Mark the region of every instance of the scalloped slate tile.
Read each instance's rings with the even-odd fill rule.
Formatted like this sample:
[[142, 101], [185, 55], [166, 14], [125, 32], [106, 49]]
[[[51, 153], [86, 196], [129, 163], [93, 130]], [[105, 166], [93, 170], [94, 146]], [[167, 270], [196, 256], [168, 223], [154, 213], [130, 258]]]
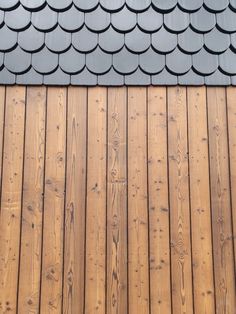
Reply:
[[230, 32], [228, 33], [235, 32], [236, 30], [236, 17], [235, 12], [234, 12], [229, 8], [227, 8], [224, 12], [217, 14], [217, 24], [222, 31], [225, 32]]
[[124, 45], [125, 39], [124, 34], [118, 32], [111, 27], [107, 30], [108, 31], [99, 34], [99, 38], [98, 43], [99, 41], [99, 46], [105, 51], [109, 53], [113, 53], [118, 51], [121, 50]]
[[140, 55], [140, 66], [143, 71], [148, 74], [156, 74], [162, 71], [165, 66], [165, 56], [160, 54], [157, 54], [152, 48], [148, 48], [150, 49], [144, 53]]
[[205, 83], [208, 85], [216, 85], [220, 86], [229, 85], [230, 83], [230, 76], [228, 76], [224, 75], [221, 71], [217, 70], [212, 74], [210, 75], [205, 77]]
[[67, 73], [68, 74], [75, 74], [81, 71], [85, 66], [85, 54], [80, 53], [77, 51], [72, 47], [71, 46], [70, 50], [62, 54], [60, 54], [59, 59], [59, 65], [63, 71]]
[[45, 40], [45, 44], [49, 50], [53, 51], [54, 52], [59, 53], [63, 52], [67, 50], [71, 44], [71, 34], [61, 29], [62, 28], [58, 26], [57, 28], [50, 32], [46, 33]]
[[6, 26], [4, 25], [0, 30], [0, 39], [1, 37], [0, 44], [0, 51], [7, 51], [13, 49], [15, 45], [16, 47], [17, 41], [17, 33], [11, 30]]
[[202, 7], [204, 0], [178, 0], [178, 3], [180, 7], [184, 10], [189, 11], [187, 12], [192, 12], [196, 11]]
[[103, 31], [109, 27], [110, 23], [110, 13], [107, 12], [100, 7], [98, 7], [97, 10], [90, 12], [85, 15], [85, 23], [87, 27], [91, 30], [96, 32], [100, 32]]
[[73, 32], [77, 31], [83, 27], [85, 16], [83, 12], [79, 11], [75, 6], [72, 6], [71, 8], [65, 11], [59, 13], [58, 18], [58, 22], [61, 27], [62, 28], [67, 31], [69, 32]]
[[218, 57], [217, 55], [213, 55], [208, 52], [203, 48], [199, 53], [192, 56], [193, 60], [193, 67], [195, 70], [195, 71], [201, 75], [207, 75], [211, 74], [216, 71], [216, 70], [218, 66]]
[[180, 34], [179, 33], [178, 39], [178, 43], [180, 47], [184, 52], [189, 53], [195, 53], [199, 51], [203, 47], [204, 43], [204, 39], [202, 34], [194, 32], [191, 28], [188, 28], [187, 30]]
[[181, 74], [179, 75], [184, 74], [188, 72], [192, 65], [192, 62], [191, 55], [183, 54], [185, 53], [181, 52], [177, 47], [174, 51], [166, 56], [166, 65], [169, 71], [176, 75]]
[[97, 75], [95, 75], [88, 71], [86, 67], [81, 73], [75, 75], [71, 75], [71, 83], [72, 85], [93, 86], [97, 85], [98, 80], [97, 79]]
[[58, 69], [54, 72], [48, 75], [45, 75], [44, 78], [44, 84], [49, 85], [69, 85], [70, 83], [70, 75], [69, 75], [65, 73], [59, 68], [56, 68]]
[[5, 85], [10, 85], [15, 84], [16, 80], [16, 75], [10, 72], [4, 67], [1, 71], [0, 80], [0, 84]]
[[104, 52], [98, 47], [97, 49], [90, 53], [86, 55], [86, 65], [89, 71], [90, 70], [92, 73], [97, 74], [103, 74], [107, 72], [111, 68], [112, 64], [112, 55]]
[[225, 85], [236, 84], [236, 0], [115, 0], [0, 0], [0, 74], [1, 82], [12, 84], [27, 84], [63, 85], [103, 85], [119, 86], [124, 84], [137, 85], [203, 85]]
[[177, 45], [177, 35], [169, 32], [163, 27], [160, 30], [155, 33], [154, 32], [151, 36], [151, 43], [154, 49], [158, 52], [165, 54], [169, 53], [175, 49]]
[[216, 23], [216, 19], [215, 14], [213, 14], [208, 11], [203, 7], [201, 7], [201, 9], [194, 13], [190, 15], [190, 21], [191, 25], [196, 32], [200, 32], [205, 33], [209, 31], [215, 27]]
[[136, 26], [137, 18], [135, 13], [131, 11], [125, 6], [122, 10], [116, 13], [113, 13], [111, 16], [111, 22], [114, 28], [118, 31], [123, 32], [127, 32], [132, 30]]
[[177, 7], [172, 11], [164, 15], [164, 24], [168, 30], [172, 31], [170, 32], [178, 33], [184, 31], [189, 25], [189, 14], [179, 9], [179, 7]]
[[99, 2], [99, 0], [73, 0], [73, 2], [80, 10], [85, 11], [91, 11], [97, 7]]
[[30, 68], [31, 64], [31, 54], [24, 51], [18, 46], [18, 47], [7, 54], [5, 55], [4, 62], [5, 67], [11, 72], [15, 74], [20, 74], [25, 72]]
[[113, 55], [113, 65], [116, 71], [121, 74], [129, 74], [135, 71], [137, 68], [139, 64], [139, 60], [138, 55], [134, 54], [133, 54], [130, 52], [124, 47], [121, 51]]
[[38, 72], [42, 74], [48, 74], [54, 71], [58, 66], [58, 54], [53, 53], [50, 51], [45, 47], [40, 51], [32, 55], [32, 65], [34, 69]]
[[143, 72], [138, 68], [134, 73], [130, 74], [125, 76], [125, 84], [128, 85], [150, 85], [151, 83], [151, 76], [146, 74]]
[[191, 68], [187, 73], [178, 77], [178, 84], [181, 85], [191, 85], [195, 86], [204, 85], [204, 77], [195, 73]]
[[30, 70], [23, 74], [17, 75], [16, 82], [17, 84], [24, 85], [42, 85], [43, 83], [43, 75], [42, 75], [38, 73], [32, 68]]
[[98, 76], [98, 84], [104, 86], [120, 86], [124, 85], [124, 76], [119, 74], [112, 68], [107, 73]]
[[140, 28], [141, 29], [146, 32], [154, 32], [158, 30], [162, 27], [163, 23], [163, 14], [156, 12], [151, 6], [149, 9], [144, 12], [138, 14], [138, 24]]
[[6, 10], [10, 10], [15, 8], [18, 4], [19, 0], [0, 0], [0, 9]]
[[73, 33], [72, 36], [72, 44], [78, 51], [86, 53], [87, 52], [89, 52], [95, 49], [98, 43], [98, 34], [92, 32], [88, 30], [86, 26], [84, 26], [82, 30], [79, 32]]
[[110, 12], [112, 12], [119, 11], [125, 4], [125, 0], [118, 0], [114, 1], [108, 0], [100, 0], [100, 5], [106, 10]]
[[20, 32], [18, 35], [18, 43], [20, 47], [26, 51], [31, 52], [35, 52], [39, 50], [44, 46], [45, 40], [45, 34], [35, 29], [34, 26], [31, 25], [28, 29], [23, 32]]
[[18, 31], [28, 28], [26, 27], [30, 24], [30, 20], [31, 14], [28, 10], [24, 9], [24, 7], [20, 6], [15, 9], [16, 10], [7, 11], [5, 14], [5, 18], [4, 20], [6, 25], [10, 28], [14, 30]]
[[125, 35], [125, 44], [128, 49], [132, 52], [137, 53], [141, 53], [148, 49], [150, 45], [150, 34], [142, 32], [137, 26], [134, 30], [126, 34]]
[[49, 5], [52, 9], [60, 11], [63, 10], [67, 9], [72, 3], [72, 0], [47, 0], [48, 5]]
[[225, 74], [236, 75], [236, 54], [230, 49], [229, 49], [222, 54], [219, 57], [220, 68]]
[[152, 0], [152, 3], [155, 7], [157, 9], [164, 12], [167, 12], [173, 9], [174, 9], [177, 4], [178, 1], [176, 0]]
[[26, 9], [31, 10], [37, 10], [41, 8], [45, 5], [46, 1], [47, 0], [39, 0], [35, 1], [29, 0], [20, 0], [20, 2]]
[[151, 79], [152, 84], [155, 85], [177, 85], [178, 81], [178, 80], [177, 76], [173, 75], [166, 70], [166, 68], [164, 68], [162, 72], [156, 75], [153, 75]]
[[151, 4], [151, 0], [126, 0], [126, 5], [132, 10], [136, 12], [143, 11], [147, 9]]
[[[220, 32], [217, 28], [214, 28], [212, 31], [206, 34], [205, 35], [205, 45], [210, 52], [215, 53], [221, 53], [225, 51], [230, 45], [230, 35], [225, 33]], [[220, 46], [219, 44], [220, 42]]]
[[206, 7], [210, 10], [214, 12], [217, 12], [225, 10], [229, 4], [229, 0], [219, 0], [221, 1], [213, 0], [204, 0], [204, 3]]
[[32, 14], [31, 21], [34, 26], [38, 29], [42, 31], [50, 31], [54, 29], [57, 24], [57, 12], [54, 11], [47, 6], [46, 5], [43, 9], [37, 12], [33, 12]]

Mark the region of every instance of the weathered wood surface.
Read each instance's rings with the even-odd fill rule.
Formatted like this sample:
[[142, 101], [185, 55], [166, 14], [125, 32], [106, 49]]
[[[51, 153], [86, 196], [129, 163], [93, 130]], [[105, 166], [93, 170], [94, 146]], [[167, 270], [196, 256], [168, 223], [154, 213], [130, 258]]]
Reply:
[[141, 87], [101, 88], [71, 87], [67, 88], [49, 87], [3, 87], [0, 92], [0, 313], [39, 314], [138, 314], [235, 314], [236, 304], [235, 281], [236, 179], [236, 88], [176, 87]]

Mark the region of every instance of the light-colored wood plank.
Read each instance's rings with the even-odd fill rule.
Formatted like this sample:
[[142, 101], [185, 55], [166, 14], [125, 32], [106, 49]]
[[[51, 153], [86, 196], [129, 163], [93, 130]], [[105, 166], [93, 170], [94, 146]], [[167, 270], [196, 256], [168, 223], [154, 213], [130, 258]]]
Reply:
[[150, 284], [151, 314], [171, 314], [170, 260], [169, 224], [168, 180], [167, 159], [167, 123], [166, 100], [166, 87], [149, 87], [148, 92], [148, 167], [149, 199], [150, 253]]
[[85, 254], [84, 250], [85, 246], [85, 207], [86, 185], [86, 133], [87, 121], [86, 117], [87, 113], [87, 88], [71, 87], [68, 90], [68, 110], [67, 143], [67, 154], [66, 195], [65, 239], [64, 278], [63, 307], [63, 313], [68, 314], [83, 313], [84, 303], [84, 262]]
[[206, 100], [206, 88], [202, 87], [198, 88], [194, 87], [187, 88], [188, 99], [188, 126], [189, 148], [190, 183], [191, 214], [192, 236], [192, 251], [194, 298], [194, 308], [196, 314], [215, 314], [214, 297], [213, 261], [212, 254], [211, 213], [209, 179], [209, 165], [208, 142], [207, 117]]
[[47, 133], [46, 154], [45, 177], [45, 189], [44, 212], [43, 241], [43, 254], [41, 300], [41, 313], [61, 313], [62, 295], [63, 246], [64, 228], [64, 200], [65, 178], [65, 165], [66, 143], [66, 88], [49, 88], [47, 98]]
[[128, 309], [127, 298], [127, 160], [126, 156], [127, 148], [127, 115], [126, 88], [111, 88], [108, 92], [108, 175], [107, 198], [107, 313], [112, 314], [126, 314]]
[[88, 89], [88, 154], [87, 193], [86, 226], [86, 276], [85, 299], [85, 313], [90, 314], [97, 313], [104, 314], [106, 305], [105, 295], [106, 273], [106, 135], [107, 103], [107, 94], [104, 88], [97, 87]]
[[21, 204], [22, 198], [22, 184], [23, 162], [24, 138], [25, 101], [25, 87], [7, 87], [6, 94], [6, 104], [5, 127], [4, 141], [2, 185], [1, 203], [0, 224], [0, 310], [1, 313], [16, 313], [17, 301], [18, 270], [20, 247]]
[[26, 119], [25, 134], [24, 178], [23, 189], [22, 224], [21, 247], [20, 270], [18, 309], [19, 313], [39, 313], [39, 308], [40, 281], [41, 277], [41, 256], [42, 222], [43, 200], [44, 168], [45, 134], [45, 120], [46, 98], [46, 88], [42, 87], [28, 87], [27, 92]]
[[193, 313], [192, 286], [191, 248], [190, 212], [189, 200], [188, 163], [187, 121], [186, 94], [186, 88], [182, 87], [170, 87], [168, 90], [168, 130], [169, 174], [169, 189], [170, 205], [171, 227], [171, 252], [172, 274], [172, 291], [173, 313], [180, 314]]
[[234, 87], [228, 87], [227, 90], [227, 99], [228, 121], [229, 142], [230, 164], [230, 170], [231, 188], [232, 210], [233, 228], [234, 250], [235, 258], [234, 256], [235, 269], [236, 267], [236, 192], [235, 194], [236, 188], [236, 88]]
[[4, 128], [4, 124], [5, 106], [5, 87], [1, 86], [0, 86], [0, 190], [1, 192], [2, 174], [2, 165], [3, 147], [3, 140]]
[[149, 272], [148, 227], [147, 180], [147, 105], [146, 88], [134, 88], [128, 88], [128, 207], [128, 254], [129, 266], [128, 270], [129, 278], [129, 314], [143, 313], [141, 314], [149, 313]]
[[235, 313], [236, 306], [235, 281], [232, 229], [230, 195], [230, 181], [229, 177], [228, 148], [227, 123], [226, 106], [226, 93], [225, 88], [207, 88], [208, 108], [208, 117], [210, 149], [210, 166], [211, 188], [212, 217], [213, 231], [214, 265], [215, 282], [216, 304], [216, 312], [220, 314], [228, 314]]

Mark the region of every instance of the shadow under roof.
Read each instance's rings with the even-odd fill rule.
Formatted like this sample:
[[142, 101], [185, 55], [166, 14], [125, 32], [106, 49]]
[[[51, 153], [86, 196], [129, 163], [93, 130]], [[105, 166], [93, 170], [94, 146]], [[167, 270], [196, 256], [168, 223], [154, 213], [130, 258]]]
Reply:
[[137, 85], [236, 85], [236, 0], [83, 0], [0, 0], [0, 84], [6, 84], [85, 85], [89, 86], [98, 85], [108, 86]]

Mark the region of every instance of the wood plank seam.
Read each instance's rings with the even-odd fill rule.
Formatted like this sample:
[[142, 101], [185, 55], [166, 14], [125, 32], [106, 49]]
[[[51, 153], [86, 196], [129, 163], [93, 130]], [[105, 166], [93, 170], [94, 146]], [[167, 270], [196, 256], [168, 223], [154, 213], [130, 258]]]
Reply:
[[208, 145], [208, 160], [209, 182], [210, 205], [211, 223], [211, 233], [212, 251], [212, 256], [213, 274], [213, 278], [214, 296], [214, 302], [215, 312], [216, 310], [216, 287], [214, 271], [215, 267], [214, 253], [213, 236], [213, 221], [212, 219], [213, 215], [212, 211], [213, 211], [212, 201], [211, 180], [211, 172], [210, 161], [211, 163], [210, 156], [210, 138], [209, 131], [210, 127], [209, 124], [209, 114], [207, 106], [208, 106], [208, 90], [206, 87], [206, 116], [207, 122], [206, 120], [207, 125], [207, 129]]
[[232, 187], [231, 176], [232, 178], [231, 165], [230, 152], [229, 133], [229, 121], [228, 104], [228, 100], [227, 87], [225, 87], [225, 91], [226, 107], [226, 118], [227, 124], [226, 122], [227, 136], [227, 144], [228, 156], [229, 174], [229, 190], [230, 198], [231, 216], [231, 224], [232, 232], [233, 250], [234, 268], [234, 274], [235, 282], [234, 280], [235, 288], [235, 292], [236, 290], [236, 254], [235, 250], [236, 234], [235, 235], [236, 230], [234, 230], [234, 219], [233, 212]]
[[[169, 132], [168, 113], [169, 102], [168, 93], [168, 87], [166, 87], [166, 129], [166, 136], [167, 144], [166, 142], [167, 161], [167, 179], [168, 197], [168, 207], [170, 210], [170, 182], [169, 177], [170, 179], [169, 160], [169, 138], [168, 136]], [[171, 268], [172, 263], [171, 244], [171, 216], [169, 213], [169, 220], [168, 218], [169, 226], [169, 252], [170, 270], [170, 287], [172, 287], [172, 266]], [[170, 298], [171, 309], [171, 313], [173, 313], [173, 301], [172, 292]]]
[[48, 112], [47, 107], [48, 109], [47, 103], [48, 105], [48, 87], [46, 87], [46, 97], [45, 116], [45, 133], [44, 156], [44, 165], [43, 184], [43, 192], [42, 211], [42, 225], [41, 244], [41, 259], [40, 264], [41, 262], [40, 274], [40, 278], [39, 297], [39, 313], [41, 313], [41, 298], [42, 284], [43, 264], [43, 250], [44, 234], [43, 229], [44, 231], [44, 218], [45, 198], [45, 189], [46, 183], [45, 185], [46, 179], [46, 170], [45, 172], [46, 165], [47, 147], [46, 142], [47, 144], [47, 136]]

